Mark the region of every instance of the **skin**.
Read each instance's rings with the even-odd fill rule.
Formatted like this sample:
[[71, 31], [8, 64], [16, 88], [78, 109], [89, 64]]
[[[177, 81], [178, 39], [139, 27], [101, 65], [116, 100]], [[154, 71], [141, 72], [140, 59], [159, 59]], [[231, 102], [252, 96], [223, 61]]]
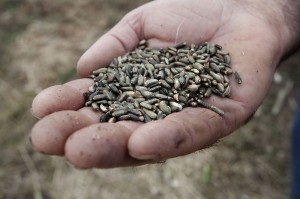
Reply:
[[[275, 69], [283, 56], [291, 50], [296, 39], [294, 30], [291, 25], [286, 24], [284, 14], [279, 4], [272, 2], [262, 4], [258, 1], [246, 1], [242, 5], [236, 1], [206, 0], [160, 0], [146, 4], [130, 12], [114, 27], [97, 41], [83, 54], [78, 63], [77, 70], [82, 78], [64, 84], [51, 87], [46, 89], [37, 95], [32, 104], [32, 112], [34, 116], [41, 118], [33, 128], [31, 134], [31, 142], [35, 149], [45, 154], [65, 156], [70, 163], [80, 168], [107, 168], [127, 166], [134, 166], [163, 161], [167, 159], [191, 153], [207, 147], [241, 127], [255, 111], [262, 102], [270, 86]], [[241, 85], [236, 84], [231, 76], [232, 90], [230, 98], [222, 99], [215, 97], [208, 98], [208, 103], [219, 107], [225, 111], [223, 118], [210, 110], [200, 108], [187, 108], [180, 112], [169, 115], [165, 119], [145, 124], [131, 121], [124, 121], [112, 124], [108, 123], [98, 123], [100, 113], [83, 106], [84, 100], [82, 93], [92, 84], [92, 80], [85, 78], [94, 70], [100, 67], [104, 67], [111, 62], [113, 58], [135, 48], [141, 39], [147, 39], [150, 46], [159, 47], [172, 46], [180, 42], [197, 43], [208, 42], [220, 44], [231, 53], [232, 61], [232, 68], [239, 73], [243, 81]], [[264, 10], [264, 6], [272, 9]]]

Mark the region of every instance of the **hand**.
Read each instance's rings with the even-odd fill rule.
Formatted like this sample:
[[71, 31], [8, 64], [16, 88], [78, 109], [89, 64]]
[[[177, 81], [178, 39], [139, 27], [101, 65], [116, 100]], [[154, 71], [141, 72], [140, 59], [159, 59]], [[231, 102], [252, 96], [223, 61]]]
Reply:
[[[144, 5], [127, 14], [117, 25], [99, 39], [79, 60], [77, 69], [82, 78], [62, 85], [53, 86], [42, 91], [34, 100], [32, 106], [32, 111], [35, 116], [42, 118], [32, 129], [31, 139], [34, 147], [45, 154], [65, 156], [71, 163], [80, 168], [90, 168], [94, 167], [103, 168], [130, 166], [159, 162], [171, 158], [191, 153], [209, 146], [221, 138], [231, 133], [245, 123], [261, 103], [270, 85], [274, 71], [283, 54], [288, 50], [289, 37], [287, 28], [281, 24], [280, 20], [256, 9], [241, 5], [234, 1], [208, 0], [159, 0]], [[232, 59], [232, 68], [240, 74], [243, 81], [242, 85], [235, 84], [232, 76], [231, 82], [232, 90], [230, 98], [211, 97], [207, 102], [224, 110], [226, 114], [222, 117], [209, 110], [201, 108], [187, 108], [180, 112], [169, 115], [165, 119], [145, 124], [131, 121], [123, 121], [115, 123], [98, 123], [100, 114], [84, 106], [84, 99], [83, 94], [92, 83], [91, 79], [85, 78], [95, 69], [106, 66], [116, 57], [135, 48], [141, 39], [146, 39], [151, 46], [159, 47], [172, 46], [181, 42], [195, 43], [199, 44], [206, 41], [219, 44], [230, 52]]]

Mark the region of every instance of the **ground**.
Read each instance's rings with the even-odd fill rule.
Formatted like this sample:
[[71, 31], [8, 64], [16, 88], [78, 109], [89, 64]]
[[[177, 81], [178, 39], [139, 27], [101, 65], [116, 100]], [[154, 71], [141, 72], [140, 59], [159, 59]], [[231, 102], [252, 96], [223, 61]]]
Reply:
[[273, 85], [267, 97], [251, 121], [231, 135], [225, 138], [212, 147], [188, 156], [173, 159], [161, 164], [144, 166], [136, 168], [127, 168], [104, 170], [95, 169], [89, 170], [79, 170], [69, 165], [63, 158], [46, 156], [38, 153], [31, 148], [28, 139], [29, 131], [37, 120], [31, 116], [30, 109], [33, 97], [40, 91], [48, 86], [61, 83], [76, 78], [75, 68], [78, 58], [94, 41], [117, 22], [125, 13], [146, 1], [130, 0], [114, 0], [110, 1], [98, 0], [89, 0], [85, 1], [75, 0], [48, 1], [34, 0], [1, 0], [0, 5], [0, 111], [0, 149], [0, 199], [22, 199], [26, 198], [45, 199], [53, 199], [62, 198], [66, 199], [99, 198], [107, 199], [120, 198], [154, 198], [159, 199], [187, 198], [216, 199], [220, 198], [241, 199], [278, 199], [287, 198], [289, 193], [290, 169], [290, 133], [293, 115], [296, 105], [296, 93], [300, 71], [300, 54], [298, 53], [282, 64], [275, 77]]

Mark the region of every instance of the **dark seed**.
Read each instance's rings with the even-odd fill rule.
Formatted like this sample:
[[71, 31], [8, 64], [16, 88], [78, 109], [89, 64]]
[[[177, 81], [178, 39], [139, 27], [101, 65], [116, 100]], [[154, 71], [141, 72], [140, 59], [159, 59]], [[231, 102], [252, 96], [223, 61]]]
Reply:
[[241, 84], [242, 82], [242, 80], [238, 72], [235, 71], [234, 74], [235, 79], [238, 84]]

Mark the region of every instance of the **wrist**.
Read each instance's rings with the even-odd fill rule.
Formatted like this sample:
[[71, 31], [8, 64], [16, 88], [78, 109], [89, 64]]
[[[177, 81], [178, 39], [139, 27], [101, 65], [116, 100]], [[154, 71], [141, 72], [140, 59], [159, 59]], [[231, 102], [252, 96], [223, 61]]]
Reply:
[[[265, 25], [270, 29], [272, 33], [276, 38], [278, 46], [279, 55], [284, 57], [293, 52], [299, 47], [300, 41], [300, 2], [297, 0], [276, 0], [272, 1], [250, 0], [243, 0], [245, 1], [234, 0], [236, 3], [249, 13], [260, 19], [264, 21]], [[272, 36], [270, 35], [263, 35], [266, 36]]]

